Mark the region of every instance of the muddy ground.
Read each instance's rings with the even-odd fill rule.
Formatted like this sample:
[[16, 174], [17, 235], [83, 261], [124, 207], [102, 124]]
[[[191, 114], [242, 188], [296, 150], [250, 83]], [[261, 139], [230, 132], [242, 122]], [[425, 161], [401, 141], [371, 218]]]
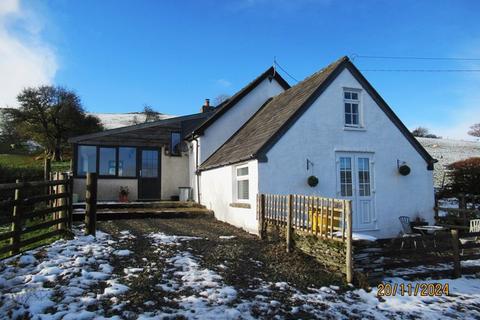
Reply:
[[[315, 260], [299, 251], [295, 251], [287, 254], [284, 243], [277, 241], [258, 240], [259, 238], [240, 229], [210, 217], [199, 218], [157, 219], [118, 220], [99, 222], [97, 228], [110, 234], [114, 239], [122, 237], [121, 231], [128, 230], [134, 237], [122, 239], [117, 245], [120, 249], [127, 249], [133, 252], [129, 257], [128, 267], [135, 267], [148, 269], [126, 283], [131, 289], [124, 298], [129, 303], [124, 307], [134, 313], [148, 311], [145, 301], [153, 301], [157, 309], [159, 303], [175, 309], [174, 296], [185, 293], [160, 291], [154, 286], [162, 281], [165, 271], [170, 267], [165, 261], [179, 251], [186, 251], [198, 258], [200, 266], [214, 271], [222, 277], [224, 284], [235, 287], [239, 293], [238, 299], [251, 300], [258, 292], [252, 288], [264, 287], [266, 283], [272, 284], [285, 282], [301, 290], [311, 287], [342, 286], [343, 281], [340, 275], [331, 273]], [[146, 236], [152, 232], [162, 232], [168, 235], [201, 237], [201, 239], [182, 242], [172, 249], [164, 248], [159, 254], [152, 246], [152, 241]], [[290, 294], [281, 290], [272, 290], [269, 299], [279, 301], [284, 305], [279, 307], [278, 313], [289, 319], [288, 310], [293, 306], [288, 306]], [[125, 267], [125, 257], [113, 257], [111, 264], [120, 275]], [[234, 238], [222, 239], [221, 236], [234, 236]], [[152, 271], [152, 261], [155, 265]]]

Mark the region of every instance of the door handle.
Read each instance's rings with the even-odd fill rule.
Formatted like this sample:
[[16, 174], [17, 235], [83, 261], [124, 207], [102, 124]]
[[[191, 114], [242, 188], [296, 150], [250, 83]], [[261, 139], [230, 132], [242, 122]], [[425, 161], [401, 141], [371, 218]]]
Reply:
[[142, 175], [142, 170], [140, 168], [139, 172], [140, 178]]

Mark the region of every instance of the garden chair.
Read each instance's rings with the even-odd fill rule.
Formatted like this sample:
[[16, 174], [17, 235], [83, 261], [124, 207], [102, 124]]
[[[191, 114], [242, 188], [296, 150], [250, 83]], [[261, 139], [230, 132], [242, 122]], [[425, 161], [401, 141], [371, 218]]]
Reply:
[[[417, 238], [422, 236], [421, 234], [413, 232], [413, 231], [410, 224], [410, 218], [407, 216], [400, 216], [399, 219], [401, 223], [402, 227], [402, 241], [401, 248], [399, 249], [403, 249], [405, 242], [406, 239], [410, 239], [414, 244], [415, 248], [417, 248]], [[422, 239], [422, 242], [425, 248], [425, 245]]]

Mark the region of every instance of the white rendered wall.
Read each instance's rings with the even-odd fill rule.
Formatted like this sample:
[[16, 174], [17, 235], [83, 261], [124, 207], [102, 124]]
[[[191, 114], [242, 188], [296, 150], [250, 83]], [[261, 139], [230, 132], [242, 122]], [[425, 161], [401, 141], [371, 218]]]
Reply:
[[[119, 197], [120, 187], [128, 187], [129, 191], [129, 195], [128, 197], [131, 202], [137, 200], [138, 192], [138, 184], [137, 179], [98, 179], [97, 192], [97, 201], [118, 201]], [[79, 201], [85, 201], [85, 188], [86, 178], [74, 178], [74, 194], [78, 194]]]
[[269, 98], [278, 94], [284, 91], [283, 87], [279, 85], [275, 79], [266, 79], [245, 96], [234, 106], [220, 117], [208, 127], [200, 138], [200, 146], [201, 150], [200, 155], [200, 162], [202, 163], [242, 126], [264, 103]]
[[233, 188], [234, 182], [232, 178], [235, 166], [228, 166], [201, 172], [201, 184], [202, 188], [201, 203], [209, 209], [213, 210], [216, 218], [241, 228], [251, 233], [258, 233], [258, 229], [256, 215], [256, 196], [258, 192], [258, 165], [256, 160], [248, 162], [249, 170], [249, 202], [250, 208], [243, 208], [231, 207], [230, 204], [234, 202]]
[[172, 196], [179, 196], [179, 187], [189, 187], [189, 158], [187, 154], [182, 154], [182, 156], [173, 156], [165, 155], [164, 148], [161, 148], [161, 199], [166, 200], [170, 200]]
[[[375, 208], [378, 228], [364, 233], [380, 238], [396, 237], [401, 229], [398, 217], [404, 215], [413, 218], [418, 215], [433, 224], [434, 191], [432, 171], [428, 171], [426, 162], [367, 93], [363, 89], [361, 96], [365, 127], [365, 131], [344, 130], [344, 117], [343, 88], [362, 88], [348, 70], [344, 70], [314, 103], [267, 153], [268, 162], [258, 164], [259, 176], [259, 189], [262, 193], [285, 194], [293, 193], [331, 197], [340, 197], [336, 173], [336, 151], [363, 152], [372, 152], [374, 156], [373, 187], [375, 191]], [[400, 176], [397, 169], [397, 160], [405, 161], [412, 168], [409, 176]], [[307, 185], [307, 177], [313, 174], [319, 178], [319, 184], [313, 188]], [[306, 171], [307, 158], [314, 163], [314, 171]]]

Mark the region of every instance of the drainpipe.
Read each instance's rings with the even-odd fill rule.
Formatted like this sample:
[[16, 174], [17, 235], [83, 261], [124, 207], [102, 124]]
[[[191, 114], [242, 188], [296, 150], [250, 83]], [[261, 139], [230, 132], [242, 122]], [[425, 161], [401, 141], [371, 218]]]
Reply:
[[200, 172], [198, 171], [199, 167], [199, 143], [198, 138], [194, 138], [194, 139], [196, 143], [196, 155], [195, 164], [196, 168], [195, 172], [197, 181], [197, 200], [199, 204], [201, 203], [200, 198]]

